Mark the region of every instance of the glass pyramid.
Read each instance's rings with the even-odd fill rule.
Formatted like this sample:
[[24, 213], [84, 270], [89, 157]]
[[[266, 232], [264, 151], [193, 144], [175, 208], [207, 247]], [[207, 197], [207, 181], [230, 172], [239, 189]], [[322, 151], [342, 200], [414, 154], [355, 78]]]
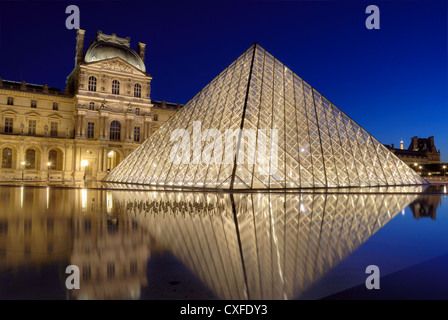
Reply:
[[106, 176], [105, 181], [112, 182], [166, 186], [227, 189], [270, 189], [383, 186], [427, 184], [424, 179], [387, 149], [378, 141], [313, 88], [257, 44], [254, 44], [196, 95], [177, 113]]

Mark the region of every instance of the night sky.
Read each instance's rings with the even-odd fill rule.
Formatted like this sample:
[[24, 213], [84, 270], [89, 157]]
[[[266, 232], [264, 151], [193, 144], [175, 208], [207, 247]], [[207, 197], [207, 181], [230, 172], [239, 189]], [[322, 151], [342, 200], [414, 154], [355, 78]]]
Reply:
[[[358, 0], [354, 1], [150, 1], [143, 2], [129, 1], [32, 1], [0, 1], [0, 75], [3, 79], [47, 85], [63, 89], [67, 77], [74, 65], [76, 31], [65, 28], [65, 7], [75, 3], [80, 9], [80, 27], [86, 30], [86, 48], [99, 29], [104, 33], [131, 38], [131, 47], [135, 50], [139, 41], [147, 44], [147, 72], [153, 76], [151, 99], [185, 103], [234, 60], [255, 42], [259, 44], [306, 81], [383, 143], [399, 145], [400, 138], [404, 139], [406, 149], [412, 136], [426, 137], [435, 136], [435, 144], [442, 151], [442, 161], [448, 161], [448, 76], [447, 54], [448, 6], [446, 1], [393, 1], [373, 1]], [[380, 8], [380, 30], [369, 30], [365, 27], [366, 7], [373, 4]]]

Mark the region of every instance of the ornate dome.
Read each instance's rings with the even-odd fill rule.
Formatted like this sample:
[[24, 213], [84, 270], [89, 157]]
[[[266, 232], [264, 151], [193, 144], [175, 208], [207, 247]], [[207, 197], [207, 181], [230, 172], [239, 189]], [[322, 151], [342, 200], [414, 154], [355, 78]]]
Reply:
[[146, 72], [145, 64], [138, 54], [127, 46], [108, 42], [100, 41], [102, 42], [95, 42], [90, 46], [85, 55], [85, 62], [93, 62], [113, 58], [117, 57], [121, 58], [133, 66], [142, 71]]

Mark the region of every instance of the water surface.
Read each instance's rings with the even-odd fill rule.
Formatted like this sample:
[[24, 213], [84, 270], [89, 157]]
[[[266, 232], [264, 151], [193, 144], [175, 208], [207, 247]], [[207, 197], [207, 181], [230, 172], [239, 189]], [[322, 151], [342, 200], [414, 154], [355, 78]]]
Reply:
[[[71, 188], [36, 186], [1, 186], [0, 195], [0, 299], [285, 299], [439, 299], [446, 298], [447, 279], [446, 275], [448, 244], [446, 232], [448, 225], [446, 190], [443, 186], [424, 191], [420, 187], [393, 188], [360, 192], [347, 190], [336, 193], [216, 193], [87, 188]], [[373, 264], [381, 269], [381, 290], [367, 290], [364, 284], [367, 277], [365, 268]], [[78, 265], [81, 275], [80, 290], [68, 290], [65, 286], [67, 265]]]

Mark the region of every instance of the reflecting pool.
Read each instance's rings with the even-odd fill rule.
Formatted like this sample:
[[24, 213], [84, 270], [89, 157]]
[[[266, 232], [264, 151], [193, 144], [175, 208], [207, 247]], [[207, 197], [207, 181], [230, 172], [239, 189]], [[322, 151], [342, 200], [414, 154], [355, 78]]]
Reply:
[[[126, 189], [116, 188], [71, 188], [52, 186], [0, 186], [0, 299], [263, 299], [446, 299], [448, 256], [448, 220], [446, 188], [433, 186], [429, 191], [418, 187], [374, 189], [368, 191], [344, 190], [337, 193], [310, 192], [242, 193], [224, 193]], [[381, 289], [369, 291], [365, 285], [368, 265], [377, 265], [380, 271]], [[66, 268], [70, 265], [78, 266], [80, 276], [80, 289], [66, 289]]]

